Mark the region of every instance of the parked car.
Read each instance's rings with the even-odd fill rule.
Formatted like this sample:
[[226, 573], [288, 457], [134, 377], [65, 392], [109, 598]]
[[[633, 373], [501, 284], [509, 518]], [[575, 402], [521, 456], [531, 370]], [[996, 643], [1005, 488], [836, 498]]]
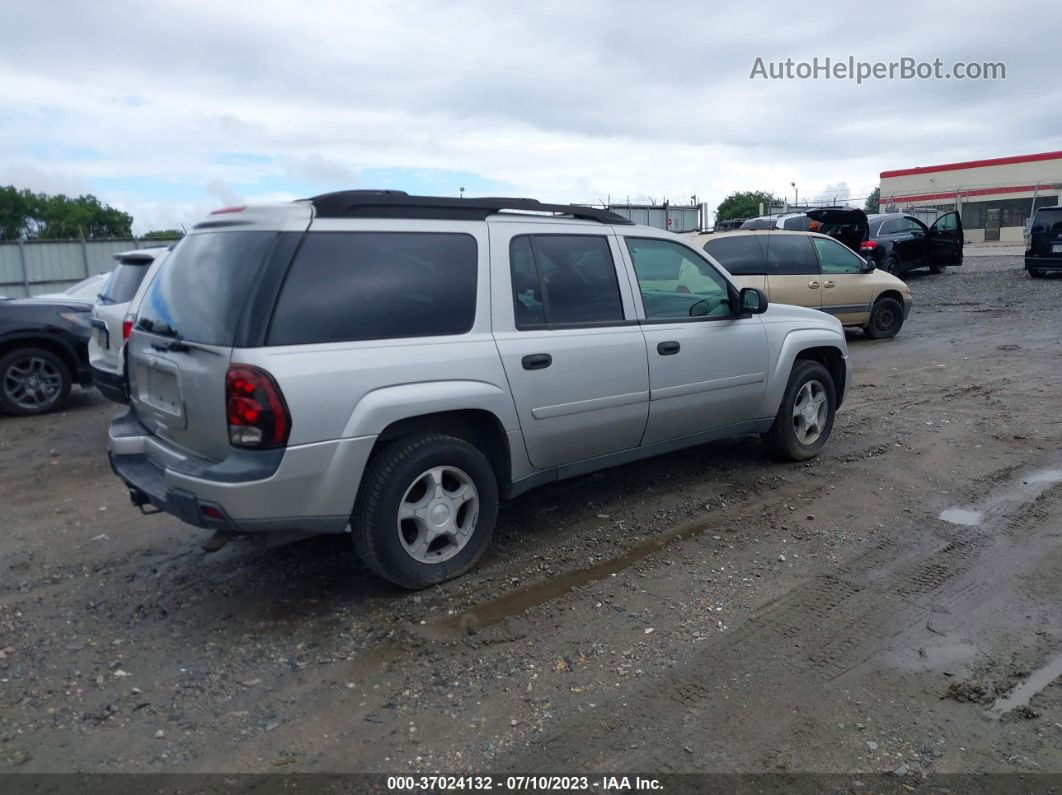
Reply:
[[273, 542], [306, 534], [350, 532], [363, 559], [377, 574], [405, 588], [420, 588], [462, 574], [482, 555], [494, 528], [498, 501], [540, 485], [735, 434], [759, 432], [772, 455], [802, 461], [822, 450], [851, 378], [842, 324], [816, 310], [769, 304], [761, 289], [745, 289], [698, 251], [669, 232], [635, 225], [610, 211], [516, 199], [451, 199], [354, 190], [281, 205], [221, 211], [194, 228], [171, 253], [145, 293], [128, 346], [131, 409], [109, 426], [109, 458], [136, 505], [164, 510], [190, 524], [217, 530], [214, 547], [235, 533], [256, 533]]
[[37, 299], [10, 299], [0, 303], [0, 410], [16, 415], [34, 415], [56, 410], [66, 403], [73, 384], [91, 385], [87, 356], [87, 343], [89, 335], [89, 305], [79, 300], [49, 301]]
[[88, 344], [88, 354], [93, 381], [101, 393], [112, 401], [123, 403], [128, 401], [126, 383], [125, 346], [131, 330], [134, 317], [145, 288], [161, 263], [167, 251], [166, 246], [124, 252], [114, 255], [117, 265], [101, 289], [91, 314], [92, 335]]
[[1051, 271], [1062, 271], [1062, 206], [1039, 207], [1033, 217], [1026, 243], [1025, 267], [1032, 278], [1039, 278]]
[[876, 269], [872, 263], [830, 237], [819, 233], [807, 232], [739, 230], [726, 236], [711, 238], [700, 236], [693, 241], [731, 274], [740, 285], [764, 290], [772, 303], [785, 303], [817, 309], [837, 317], [843, 325], [861, 327], [871, 338], [892, 338], [898, 333], [912, 306], [910, 287], [896, 277]]
[[738, 228], [745, 230], [784, 229], [794, 231], [814, 231], [818, 229], [819, 223], [814, 221], [804, 212], [794, 212], [775, 215], [761, 216], [747, 220]]
[[92, 305], [96, 300], [100, 291], [110, 276], [109, 272], [90, 276], [63, 291], [32, 296], [32, 300], [48, 302], [53, 302], [57, 301], [64, 302], [76, 301], [80, 303]]
[[943, 273], [948, 266], [963, 264], [963, 229], [958, 212], [944, 213], [930, 227], [915, 216], [903, 213], [867, 214], [862, 209], [829, 207], [810, 210], [806, 215], [821, 224], [818, 231], [833, 237], [874, 262], [876, 267], [888, 273], [898, 275], [917, 268], [928, 267], [933, 274]]

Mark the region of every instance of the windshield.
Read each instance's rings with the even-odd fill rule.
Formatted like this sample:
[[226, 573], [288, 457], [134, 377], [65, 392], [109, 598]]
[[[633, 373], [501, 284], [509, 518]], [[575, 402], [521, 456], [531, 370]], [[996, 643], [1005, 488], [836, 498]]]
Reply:
[[205, 344], [231, 346], [234, 342], [237, 325], [247, 296], [278, 235], [271, 231], [224, 231], [193, 234], [186, 237], [177, 245], [147, 291], [139, 312], [137, 328], [152, 333]]

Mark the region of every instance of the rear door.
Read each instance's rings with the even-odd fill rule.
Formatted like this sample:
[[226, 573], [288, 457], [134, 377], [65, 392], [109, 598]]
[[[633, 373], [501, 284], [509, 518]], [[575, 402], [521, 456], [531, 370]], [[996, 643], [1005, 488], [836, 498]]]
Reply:
[[950, 212], [938, 217], [929, 230], [928, 252], [931, 264], [961, 265], [963, 253], [963, 229], [959, 212]]
[[823, 299], [822, 282], [819, 272], [818, 262], [811, 244], [806, 233], [760, 235], [757, 239], [765, 258], [767, 273], [768, 294], [771, 302], [790, 304], [818, 309]]
[[[648, 424], [642, 443], [645, 445], [733, 425], [752, 419], [765, 391], [768, 354], [766, 334], [759, 315], [737, 315], [731, 310], [737, 293], [711, 263], [694, 250], [671, 240], [649, 237], [625, 236], [627, 261], [634, 283], [638, 284], [644, 317], [643, 328], [649, 360], [650, 399]], [[663, 279], [673, 275], [674, 285]]]
[[810, 240], [818, 256], [822, 282], [822, 311], [834, 315], [845, 325], [863, 325], [869, 320], [869, 311], [873, 296], [872, 275], [866, 272], [866, 261], [847, 247], [832, 239], [820, 236], [811, 236]]
[[728, 272], [741, 287], [753, 287], [768, 292], [766, 266], [762, 250], [756, 242], [756, 235], [724, 235], [706, 241], [702, 248], [711, 258]]
[[131, 402], [140, 420], [149, 430], [183, 450], [214, 460], [222, 460], [229, 451], [225, 398], [225, 377], [241, 318], [256, 287], [260, 273], [282, 237], [279, 231], [232, 229], [209, 229], [188, 234], [169, 256], [166, 267], [159, 271], [144, 295], [127, 351]]
[[869, 237], [869, 228], [868, 217], [862, 209], [850, 207], [824, 207], [807, 211], [806, 216], [817, 223], [811, 230], [826, 234], [836, 239], [854, 251], [859, 252], [861, 243]]
[[649, 385], [646, 346], [636, 316], [629, 280], [616, 266], [621, 263], [617, 240], [610, 226], [507, 222], [490, 222], [494, 335], [513, 397], [530, 462], [537, 468], [548, 468], [637, 447], [645, 428], [648, 411]]

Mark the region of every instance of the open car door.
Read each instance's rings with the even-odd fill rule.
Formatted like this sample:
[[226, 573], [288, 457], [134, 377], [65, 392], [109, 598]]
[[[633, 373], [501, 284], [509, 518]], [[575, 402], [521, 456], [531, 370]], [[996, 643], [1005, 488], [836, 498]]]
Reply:
[[810, 231], [816, 231], [833, 237], [857, 253], [860, 253], [860, 244], [869, 237], [869, 222], [866, 214], [862, 209], [849, 207], [822, 207], [807, 211], [806, 215], [818, 224], [818, 228], [813, 227]]
[[929, 255], [931, 264], [940, 265], [961, 265], [963, 257], [963, 229], [959, 213], [953, 211], [940, 216], [931, 226], [929, 232]]

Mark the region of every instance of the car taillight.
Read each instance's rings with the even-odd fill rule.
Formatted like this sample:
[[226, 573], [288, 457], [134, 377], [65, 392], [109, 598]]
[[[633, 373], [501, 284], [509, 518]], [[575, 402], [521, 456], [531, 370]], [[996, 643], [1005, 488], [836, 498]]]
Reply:
[[860, 251], [870, 251], [877, 247], [877, 243], [872, 240], [863, 240], [860, 245]]
[[282, 446], [286, 444], [291, 424], [287, 407], [279, 388], [271, 376], [264, 370], [249, 365], [231, 364], [226, 375], [226, 409], [230, 443], [235, 446], [260, 449]]
[[133, 319], [132, 315], [124, 317], [122, 324], [122, 336], [123, 340], [127, 340], [130, 338], [133, 326]]

